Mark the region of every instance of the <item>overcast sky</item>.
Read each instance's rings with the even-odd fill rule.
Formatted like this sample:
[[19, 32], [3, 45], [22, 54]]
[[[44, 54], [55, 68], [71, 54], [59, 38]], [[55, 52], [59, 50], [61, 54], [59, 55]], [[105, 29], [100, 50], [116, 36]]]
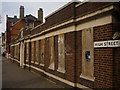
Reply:
[[[25, 10], [23, 11], [25, 11], [25, 15], [32, 14], [34, 16], [38, 17], [38, 10], [39, 8], [43, 8], [43, 14], [44, 18], [56, 10], [63, 6], [67, 3], [71, 1], [85, 1], [83, 0], [0, 0], [0, 16], [2, 16], [2, 24], [0, 24], [0, 33], [5, 31], [6, 29], [6, 15], [8, 15], [10, 17], [14, 17], [15, 14], [18, 18], [19, 16], [19, 14], [20, 10], [19, 12], [20, 5], [24, 6]], [[103, 1], [101, 2], [106, 1], [113, 1], [111, 0], [96, 0], [99, 1]], [[116, 2], [120, 1], [120, 0], [113, 0], [114, 2], [117, 1]]]
[[3, 32], [5, 32], [6, 28], [6, 15], [8, 15], [10, 17], [14, 17], [15, 14], [17, 16], [18, 18], [20, 13], [19, 9], [21, 5], [24, 6], [25, 10], [24, 8], [25, 14], [23, 15], [27, 15], [31, 14], [36, 17], [38, 17], [38, 10], [39, 8], [43, 8], [43, 16], [44, 18], [56, 10], [63, 6], [70, 1], [72, 0], [67, 0], [63, 2], [54, 2], [56, 1], [48, 2], [49, 1], [45, 2], [0, 2], [0, 15], [2, 15], [2, 24], [0, 24], [0, 33]]

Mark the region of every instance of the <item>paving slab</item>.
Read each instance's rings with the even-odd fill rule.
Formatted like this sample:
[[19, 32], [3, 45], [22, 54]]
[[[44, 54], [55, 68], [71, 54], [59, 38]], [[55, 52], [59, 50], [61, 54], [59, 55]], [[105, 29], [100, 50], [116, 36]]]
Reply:
[[18, 66], [14, 63], [13, 63], [9, 60], [3, 57], [1, 58], [0, 59], [2, 59], [2, 88], [64, 88], [64, 87], [58, 84], [54, 83], [51, 81], [42, 76], [31, 72], [25, 69], [23, 69]]

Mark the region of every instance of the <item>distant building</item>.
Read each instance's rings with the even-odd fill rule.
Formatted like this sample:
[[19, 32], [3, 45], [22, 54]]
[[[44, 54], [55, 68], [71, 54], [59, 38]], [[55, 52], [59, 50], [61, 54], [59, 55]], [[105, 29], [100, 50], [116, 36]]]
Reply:
[[0, 57], [2, 53], [2, 37], [0, 35]]
[[[30, 14], [25, 16], [24, 18], [24, 6], [20, 6], [20, 16], [18, 19], [17, 16], [14, 16], [14, 18], [8, 17], [8, 14], [7, 17], [7, 22], [6, 26], [7, 24], [6, 28], [7, 26], [6, 31], [7, 32], [6, 36], [7, 40], [6, 38], [6, 55], [10, 54], [10, 42], [13, 41], [17, 38], [18, 38], [19, 34], [20, 31], [25, 28], [31, 30], [29, 29], [33, 28], [38, 25], [42, 23], [43, 21], [43, 19], [41, 19], [40, 15], [38, 15], [38, 18], [35, 17]], [[38, 14], [40, 14], [43, 16], [43, 13], [39, 12], [42, 11], [41, 7], [40, 10], [39, 9]]]
[[16, 15], [15, 17], [14, 15], [14, 18], [10, 17], [9, 18], [7, 14], [6, 16], [6, 21], [7, 19], [6, 28], [6, 55], [10, 53], [10, 46], [9, 46], [11, 39], [11, 31], [13, 24], [14, 24], [19, 20]]
[[5, 57], [6, 51], [6, 32], [4, 33], [2, 33], [2, 55], [3, 53]]

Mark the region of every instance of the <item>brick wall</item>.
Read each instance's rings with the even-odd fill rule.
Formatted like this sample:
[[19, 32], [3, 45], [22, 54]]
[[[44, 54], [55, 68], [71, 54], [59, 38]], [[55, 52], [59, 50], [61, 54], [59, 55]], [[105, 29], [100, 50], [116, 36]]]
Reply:
[[39, 57], [38, 55], [39, 59], [38, 61], [40, 65], [41, 57], [41, 41], [39, 39], [39, 46], [38, 50], [39, 48], [38, 53]]
[[113, 32], [112, 28], [112, 24], [109, 24], [100, 26], [94, 28], [94, 41], [99, 41], [112, 40]]
[[[120, 88], [120, 48], [114, 48], [113, 51], [113, 57], [114, 55], [113, 60], [113, 65], [114, 63], [113, 71], [113, 75], [114, 79], [112, 80], [114, 80], [113, 84], [116, 88]], [[113, 35], [115, 32], [119, 32], [119, 30], [120, 22], [116, 23], [114, 23], [113, 26]], [[117, 20], [120, 20], [118, 17]]]
[[50, 52], [49, 47], [49, 38], [45, 38], [45, 56], [44, 60], [45, 66], [45, 71], [49, 71], [48, 70], [50, 59], [50, 54], [49, 50]]
[[7, 22], [6, 29], [6, 49], [7, 51], [5, 52], [10, 53], [9, 49], [10, 37], [10, 29], [11, 23], [9, 22]]
[[19, 33], [19, 30], [24, 27], [25, 27], [25, 21], [21, 20], [21, 21], [17, 23], [12, 27], [11, 34], [11, 41], [13, 38], [17, 38]]
[[95, 76], [95, 88], [112, 88], [113, 87], [112, 83], [113, 85], [113, 54], [112, 56], [113, 52], [113, 49], [109, 48], [103, 48], [99, 49], [95, 49], [94, 52], [95, 59], [94, 60], [95, 74], [94, 72]]
[[77, 83], [80, 83], [80, 75], [82, 71], [82, 31], [78, 31], [77, 33], [76, 31], [76, 79]]
[[[120, 51], [119, 53], [120, 48], [95, 48], [94, 51], [94, 73], [95, 79], [94, 83], [93, 81], [86, 80], [82, 78], [80, 78], [81, 73], [82, 69], [82, 31], [78, 31], [76, 32], [72, 32], [64, 34], [65, 36], [65, 67], [66, 73], [64, 74], [57, 71], [58, 65], [58, 35], [53, 37], [55, 38], [55, 70], [52, 70], [48, 69], [49, 64], [50, 60], [50, 57], [49, 38], [45, 38], [45, 52], [44, 65], [46, 66], [40, 66], [41, 69], [45, 70], [45, 71], [60, 77], [70, 81], [75, 82], [75, 78], [76, 80], [76, 82], [87, 87], [92, 88], [107, 88], [118, 87], [120, 82], [120, 75], [119, 77], [120, 71], [119, 67], [120, 65], [120, 61], [119, 63], [120, 57]], [[94, 27], [94, 42], [97, 41], [99, 41], [112, 40], [113, 32], [114, 34], [115, 30], [113, 30], [113, 24], [109, 24], [105, 25]], [[41, 39], [39, 42], [39, 61], [40, 63], [41, 55]], [[32, 44], [34, 48], [34, 54], [35, 55], [36, 52], [35, 47], [36, 46], [35, 43], [36, 41], [31, 43], [34, 43]], [[75, 41], [76, 43], [76, 48], [75, 47]], [[76, 61], [76, 66], [75, 65], [75, 61]], [[11, 52], [12, 54], [12, 50], [11, 48]], [[35, 56], [34, 56], [34, 60], [35, 60]], [[75, 57], [75, 53], [76, 53], [76, 55]], [[76, 57], [76, 60], [74, 59]], [[77, 68], [75, 70], [75, 67]], [[76, 70], [76, 72], [74, 71]], [[75, 76], [76, 73], [76, 77]], [[31, 49], [32, 51], [32, 48]], [[75, 51], [76, 50], [76, 52]]]
[[69, 32], [71, 33], [66, 33], [65, 36], [65, 68], [66, 72], [65, 75], [65, 79], [73, 82], [76, 81], [74, 79], [76, 78], [74, 77], [75, 71], [74, 72], [75, 68], [75, 32]]
[[[113, 50], [116, 48], [95, 48], [94, 51], [94, 59], [95, 57], [94, 61], [95, 73], [94, 72], [95, 76], [95, 88], [111, 88], [115, 86], [114, 84], [116, 76], [113, 77], [115, 71], [116, 71], [114, 66], [115, 64], [115, 60], [114, 58], [118, 59], [120, 57], [118, 57], [116, 52], [118, 52]], [[99, 41], [112, 40], [113, 32], [113, 25], [111, 24], [106, 24], [108, 25], [99, 26], [94, 28], [94, 41]], [[118, 64], [117, 62], [119, 61], [116, 61], [117, 65]]]
[[[65, 48], [66, 52], [65, 57], [65, 67], [66, 73], [64, 74], [65, 73], [61, 73], [57, 71], [58, 67], [58, 36], [54, 36], [55, 40], [55, 50], [54, 48], [55, 54], [54, 52], [55, 56], [54, 54], [55, 58], [55, 62], [54, 60], [55, 64], [55, 70], [52, 70], [47, 67], [49, 67], [50, 59], [50, 51], [49, 44], [50, 46], [49, 42], [49, 38], [45, 38], [45, 54], [44, 63], [44, 67], [42, 66], [39, 67], [44, 70], [45, 70], [45, 71], [60, 77], [73, 82], [76, 81], [73, 79], [75, 79], [74, 75], [75, 71], [74, 72], [75, 66], [74, 67], [75, 63], [75, 42], [74, 44], [75, 40], [75, 32], [73, 32], [65, 34]], [[41, 44], [39, 40], [39, 53], [41, 50]], [[41, 54], [40, 52], [39, 55], [39, 61], [40, 63]], [[72, 41], [73, 43], [70, 42]]]
[[[82, 31], [72, 32], [64, 34], [65, 38], [64, 42], [65, 44], [65, 73], [61, 73], [57, 71], [58, 67], [58, 35], [54, 36], [55, 40], [54, 45], [55, 43], [55, 56], [55, 70], [52, 70], [48, 69], [48, 68], [50, 61], [50, 57], [49, 38], [42, 39], [45, 40], [44, 59], [44, 66], [39, 65], [39, 67], [47, 72], [59, 77], [64, 78], [62, 79], [68, 80], [72, 82], [76, 82], [75, 81], [80, 84], [90, 88], [109, 88], [116, 87], [120, 86], [120, 67], [120, 48], [94, 48], [94, 73], [95, 81], [91, 81], [81, 78], [80, 77], [82, 70]], [[46, 23], [31, 31], [25, 31], [24, 35], [28, 35], [29, 33], [34, 34], [39, 32], [53, 25], [60, 23], [65, 20], [71, 19], [75, 17], [74, 11], [74, 7], [75, 3], [70, 4], [70, 5], [56, 13], [46, 19]], [[112, 40], [112, 35], [113, 37], [114, 32], [119, 31], [114, 28], [113, 29], [113, 24], [109, 24], [105, 25], [99, 26], [93, 28], [94, 30], [94, 42], [99, 41]], [[110, 3], [84, 3], [81, 7], [77, 7], [76, 12], [77, 17], [78, 17], [86, 12], [88, 12], [94, 9], [99, 8], [104, 5], [108, 4]], [[29, 47], [30, 52], [29, 56], [29, 60], [35, 61], [36, 59], [36, 41], [33, 41]], [[43, 40], [39, 40], [39, 63], [41, 63], [41, 41]], [[11, 54], [13, 58], [14, 56], [14, 49], [11, 49]], [[58, 18], [58, 16], [60, 17], [62, 18]], [[45, 34], [47, 33], [42, 33]]]
[[[71, 3], [71, 4], [59, 11], [52, 15], [47, 18], [46, 19], [47, 27], [49, 27], [55, 24], [56, 24], [60, 23], [64, 21], [75, 17], [74, 15], [76, 15], [74, 13], [75, 3]], [[59, 17], [61, 18], [58, 18]]]
[[114, 59], [113, 57], [114, 61], [113, 74], [114, 79], [112, 80], [114, 80], [113, 84], [115, 87], [116, 88], [120, 88], [120, 48], [115, 48], [113, 51]]
[[91, 2], [87, 2], [81, 5], [76, 8], [76, 17], [80, 17], [81, 16], [89, 13], [96, 10], [97, 9], [101, 8], [111, 3], [112, 2], [93, 2], [95, 3]]
[[[75, 16], [75, 7], [76, 3], [71, 3], [71, 4], [59, 11], [52, 15], [47, 18], [46, 17], [46, 22], [40, 26], [36, 28], [33, 30], [31, 30], [31, 34], [35, 34], [41, 31], [56, 25], [66, 21], [74, 18]], [[58, 18], [59, 17], [61, 18]]]
[[[26, 36], [31, 34], [31, 33], [30, 29], [31, 31], [30, 27], [28, 30], [24, 29], [23, 32], [23, 36]], [[21, 32], [19, 32], [20, 34], [21, 37]]]
[[[76, 71], [76, 78], [77, 83], [81, 84], [82, 85], [86, 86], [90, 88], [106, 88], [119, 87], [120, 79], [120, 75], [119, 77], [120, 71], [119, 67], [120, 65], [120, 61], [119, 63], [120, 57], [120, 51], [119, 53], [120, 48], [94, 48], [94, 72], [95, 80], [94, 82], [80, 78], [81, 70], [82, 72], [82, 39], [81, 34], [82, 36], [82, 31], [78, 31], [76, 34], [76, 66], [77, 64]], [[94, 42], [97, 41], [113, 40], [112, 39], [113, 33], [118, 30], [113, 29], [113, 24], [108, 24], [106, 25], [105, 25], [94, 27]]]

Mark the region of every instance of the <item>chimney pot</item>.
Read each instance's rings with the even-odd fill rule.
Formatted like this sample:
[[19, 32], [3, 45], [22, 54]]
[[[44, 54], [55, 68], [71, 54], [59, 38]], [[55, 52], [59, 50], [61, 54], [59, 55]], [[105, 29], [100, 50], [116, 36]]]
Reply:
[[20, 8], [24, 8], [24, 6], [20, 6]]
[[17, 16], [14, 16], [14, 18], [17, 18]]
[[41, 8], [38, 9], [41, 11], [43, 11], [43, 9]]

